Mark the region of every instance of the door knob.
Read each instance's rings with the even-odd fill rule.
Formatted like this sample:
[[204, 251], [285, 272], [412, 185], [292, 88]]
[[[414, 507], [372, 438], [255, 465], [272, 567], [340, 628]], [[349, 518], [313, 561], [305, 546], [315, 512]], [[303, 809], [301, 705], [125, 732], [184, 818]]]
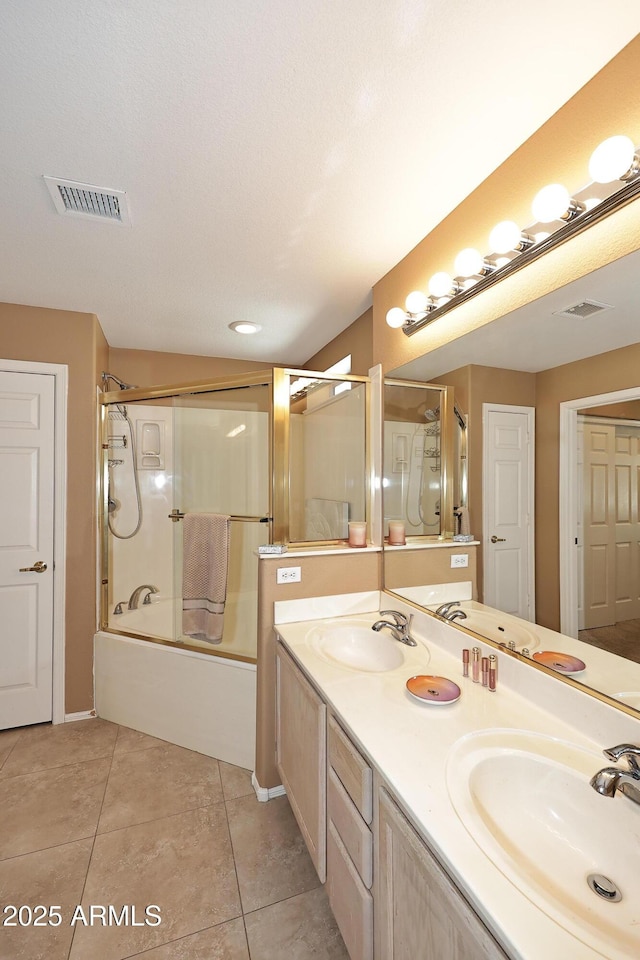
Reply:
[[42, 561], [37, 561], [33, 566], [24, 568], [19, 568], [19, 572], [31, 572], [42, 573], [47, 570], [47, 564]]
[[506, 538], [500, 538], [494, 535], [491, 538], [491, 543], [496, 544], [494, 543], [501, 542], [506, 542]]

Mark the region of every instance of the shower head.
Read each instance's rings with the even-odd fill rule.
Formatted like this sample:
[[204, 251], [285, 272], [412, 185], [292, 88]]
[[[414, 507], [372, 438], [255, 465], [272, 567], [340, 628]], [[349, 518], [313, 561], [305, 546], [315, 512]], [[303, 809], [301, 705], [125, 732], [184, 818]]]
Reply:
[[428, 409], [424, 410], [424, 416], [427, 422], [431, 423], [439, 420], [440, 412], [440, 407]]
[[106, 392], [108, 385], [108, 381], [111, 380], [118, 385], [121, 390], [132, 389], [136, 388], [137, 385], [128, 384], [124, 382], [118, 377], [107, 372], [102, 371], [102, 379], [103, 387]]

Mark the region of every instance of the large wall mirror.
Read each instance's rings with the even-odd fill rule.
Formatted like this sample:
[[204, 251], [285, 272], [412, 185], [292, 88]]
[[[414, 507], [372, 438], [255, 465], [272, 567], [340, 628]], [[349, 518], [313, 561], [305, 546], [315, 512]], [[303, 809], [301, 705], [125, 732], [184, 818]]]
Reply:
[[[456, 406], [467, 415], [467, 452], [466, 495], [471, 532], [479, 539], [477, 583], [478, 599], [489, 606], [584, 641], [586, 670], [574, 680], [640, 711], [640, 254], [637, 250], [391, 372], [392, 377], [452, 387]], [[518, 475], [523, 483], [515, 501], [505, 495], [506, 477]], [[393, 591], [392, 580], [386, 576], [385, 556], [385, 585]]]

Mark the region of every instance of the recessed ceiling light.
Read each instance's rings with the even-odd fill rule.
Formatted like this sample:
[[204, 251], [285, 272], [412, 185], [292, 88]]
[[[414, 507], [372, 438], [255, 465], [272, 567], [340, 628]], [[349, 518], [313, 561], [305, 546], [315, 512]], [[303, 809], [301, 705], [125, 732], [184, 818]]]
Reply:
[[236, 321], [229, 324], [229, 328], [236, 332], [236, 333], [249, 335], [256, 333], [261, 330], [261, 326], [253, 322], [242, 320], [244, 321]]

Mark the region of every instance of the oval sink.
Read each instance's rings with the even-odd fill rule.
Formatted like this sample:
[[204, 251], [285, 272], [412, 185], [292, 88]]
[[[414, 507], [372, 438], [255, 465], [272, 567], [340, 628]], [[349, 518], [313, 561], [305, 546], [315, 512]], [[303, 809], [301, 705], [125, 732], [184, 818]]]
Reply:
[[346, 624], [342, 621], [329, 621], [311, 630], [308, 639], [318, 654], [330, 662], [336, 662], [351, 669], [369, 672], [382, 672], [392, 670], [402, 665], [405, 659], [402, 644], [396, 640], [386, 631], [377, 633], [371, 629], [371, 622], [363, 620]]
[[[572, 935], [613, 960], [640, 957], [640, 875], [636, 867], [640, 850], [640, 807], [620, 794], [612, 799], [601, 796], [589, 786], [590, 777], [607, 764], [602, 755], [559, 740], [532, 733], [509, 730], [490, 730], [463, 738], [452, 748], [447, 765], [447, 787], [457, 815], [483, 852], [526, 897]], [[619, 903], [602, 899], [588, 887], [587, 877], [599, 873], [613, 881], [623, 895]]]
[[496, 642], [507, 644], [512, 641], [516, 644], [516, 648], [520, 650], [525, 647], [531, 650], [538, 648], [541, 641], [534, 630], [515, 620], [506, 615], [500, 615], [499, 611], [493, 612], [466, 607], [463, 603], [463, 608], [467, 614], [467, 619], [457, 621], [460, 625], [472, 630]]

